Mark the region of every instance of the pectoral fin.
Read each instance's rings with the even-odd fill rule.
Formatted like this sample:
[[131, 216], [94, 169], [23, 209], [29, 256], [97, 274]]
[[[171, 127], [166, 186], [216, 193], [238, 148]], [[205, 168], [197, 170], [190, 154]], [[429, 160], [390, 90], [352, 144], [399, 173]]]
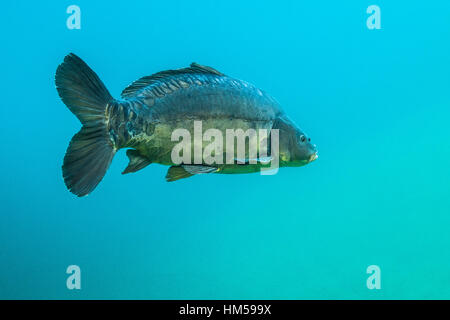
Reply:
[[123, 174], [125, 174], [135, 172], [144, 168], [152, 162], [147, 158], [143, 156], [139, 153], [139, 151], [133, 149], [129, 149], [126, 153], [129, 159], [129, 163], [128, 165], [122, 173]]
[[192, 176], [197, 174], [212, 173], [218, 171], [218, 168], [214, 167], [205, 166], [199, 165], [183, 165], [179, 166], [171, 166], [168, 171], [166, 177], [166, 181], [170, 182], [185, 178], [188, 178]]

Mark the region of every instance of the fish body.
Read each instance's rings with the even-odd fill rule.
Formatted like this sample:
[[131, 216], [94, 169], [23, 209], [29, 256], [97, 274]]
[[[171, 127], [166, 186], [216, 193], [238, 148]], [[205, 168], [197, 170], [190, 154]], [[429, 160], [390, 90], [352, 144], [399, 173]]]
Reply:
[[[172, 153], [179, 141], [173, 138], [174, 130], [185, 129], [191, 137], [196, 136], [196, 125], [201, 124], [201, 134], [209, 129], [216, 130], [226, 136], [227, 130], [267, 130], [278, 129], [280, 166], [300, 166], [317, 159], [316, 147], [310, 143], [310, 139], [287, 117], [276, 100], [268, 94], [251, 84], [225, 75], [215, 69], [194, 63], [188, 68], [164, 71], [137, 80], [124, 89], [120, 99], [113, 99], [99, 78], [80, 58], [73, 54], [69, 54], [58, 68], [55, 79], [58, 92], [62, 100], [83, 124], [83, 129], [73, 137], [65, 156], [63, 168], [63, 174], [67, 187], [79, 197], [91, 192], [103, 177], [114, 155], [119, 149], [128, 148], [127, 152], [130, 162], [123, 173], [135, 172], [152, 163], [157, 163], [171, 166], [166, 177], [167, 181], [173, 181], [201, 173], [245, 173], [256, 172], [269, 165], [262, 162], [250, 161], [249, 144], [250, 139], [246, 140], [245, 156], [240, 163], [226, 163], [225, 150], [219, 157], [225, 161], [211, 164], [195, 161], [195, 143], [191, 146], [192, 150], [189, 163], [174, 163]], [[210, 142], [200, 138], [201, 149], [205, 149]], [[233, 150], [233, 154], [237, 154], [237, 150]]]

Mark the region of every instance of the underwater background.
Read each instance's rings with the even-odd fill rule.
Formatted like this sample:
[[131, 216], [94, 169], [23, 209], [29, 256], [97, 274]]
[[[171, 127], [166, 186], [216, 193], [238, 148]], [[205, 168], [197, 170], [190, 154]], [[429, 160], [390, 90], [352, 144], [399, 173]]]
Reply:
[[[0, 298], [9, 299], [450, 299], [450, 1], [249, 1], [129, 1], [121, 3], [79, 0], [75, 1], [10, 1], [2, 4], [0, 26], [2, 31], [1, 70], [1, 134]], [[81, 56], [99, 76], [115, 98], [123, 88], [136, 79], [162, 70], [186, 67], [193, 61], [213, 67], [226, 74], [252, 83], [276, 97], [288, 115], [317, 143], [320, 159], [302, 168], [281, 168], [277, 175], [202, 175], [169, 184], [164, 179], [168, 167], [154, 164], [135, 174], [121, 175], [128, 162], [123, 149], [115, 157], [103, 181], [89, 197], [78, 198], [65, 189], [61, 171], [62, 161], [70, 139], [82, 126], [61, 101], [54, 86], [55, 69], [69, 51]], [[66, 268], [73, 264], [81, 267], [81, 290], [66, 289]], [[66, 7], [74, 4], [81, 8], [81, 29], [68, 30]], [[366, 7], [375, 4], [381, 9], [381, 29], [368, 30]], [[378, 265], [381, 271], [381, 289], [368, 290], [366, 283], [369, 265]]]

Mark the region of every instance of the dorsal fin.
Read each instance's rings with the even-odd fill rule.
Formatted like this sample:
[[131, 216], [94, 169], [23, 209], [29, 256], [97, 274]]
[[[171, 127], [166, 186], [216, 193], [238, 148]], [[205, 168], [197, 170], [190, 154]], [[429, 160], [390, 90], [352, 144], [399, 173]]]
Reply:
[[203, 66], [194, 62], [189, 67], [180, 69], [172, 70], [168, 70], [159, 72], [152, 75], [143, 77], [135, 81], [128, 86], [122, 91], [121, 96], [123, 98], [129, 98], [134, 96], [142, 89], [148, 86], [158, 82], [164, 82], [170, 80], [168, 78], [175, 75], [188, 74], [211, 74], [220, 76], [224, 76], [224, 74], [213, 68], [208, 66]]

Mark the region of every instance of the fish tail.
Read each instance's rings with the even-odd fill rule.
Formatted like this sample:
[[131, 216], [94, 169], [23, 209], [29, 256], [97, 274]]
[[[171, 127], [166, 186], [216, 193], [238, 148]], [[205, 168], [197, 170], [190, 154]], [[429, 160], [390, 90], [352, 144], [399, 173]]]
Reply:
[[71, 140], [66, 152], [62, 168], [63, 176], [66, 186], [71, 192], [80, 197], [88, 194], [94, 190], [105, 174], [117, 149], [107, 131], [106, 107], [113, 99], [101, 80], [89, 66], [73, 53], [64, 57], [64, 62], [58, 66], [55, 77], [55, 83], [59, 96], [70, 110], [81, 122], [83, 127]]

